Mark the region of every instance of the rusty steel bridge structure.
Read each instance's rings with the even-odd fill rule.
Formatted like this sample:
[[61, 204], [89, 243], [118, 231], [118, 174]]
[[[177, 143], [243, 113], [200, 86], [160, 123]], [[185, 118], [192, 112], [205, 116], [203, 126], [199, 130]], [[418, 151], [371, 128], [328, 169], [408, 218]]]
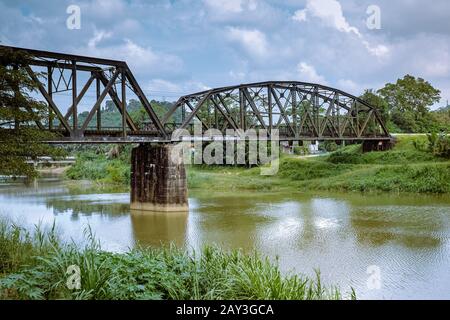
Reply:
[[[29, 75], [38, 85], [38, 91], [48, 106], [48, 121], [38, 121], [34, 124], [41, 129], [56, 133], [54, 138], [48, 143], [127, 143], [172, 142], [178, 139], [171, 134], [178, 129], [184, 129], [193, 133], [194, 123], [201, 123], [203, 133], [211, 128], [224, 134], [229, 129], [241, 132], [251, 129], [259, 130], [264, 129], [270, 134], [277, 128], [280, 141], [322, 141], [326, 140], [383, 143], [392, 139], [376, 107], [359, 98], [341, 90], [318, 84], [293, 81], [271, 81], [216, 88], [180, 97], [163, 116], [158, 116], [126, 62], [122, 61], [5, 46], [0, 46], [3, 49], [24, 51], [31, 57], [26, 68]], [[108, 95], [121, 115], [121, 126], [116, 128], [102, 126], [102, 104]], [[146, 123], [136, 124], [127, 109], [128, 94], [135, 96], [145, 109]], [[87, 116], [80, 122], [79, 107], [88, 90], [95, 91], [95, 100], [89, 107]], [[69, 92], [70, 105], [63, 106], [55, 100], [55, 94]]]

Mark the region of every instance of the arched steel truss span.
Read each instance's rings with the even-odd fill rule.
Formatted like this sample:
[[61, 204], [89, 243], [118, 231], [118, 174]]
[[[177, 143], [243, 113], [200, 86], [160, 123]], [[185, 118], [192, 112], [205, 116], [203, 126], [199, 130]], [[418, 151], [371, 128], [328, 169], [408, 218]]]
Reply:
[[[280, 140], [294, 140], [377, 141], [390, 141], [390, 135], [377, 109], [359, 98], [340, 90], [318, 84], [292, 81], [275, 81], [246, 84], [212, 89], [188, 95], [182, 97], [161, 117], [143, 91], [126, 62], [92, 57], [4, 46], [0, 45], [0, 49], [25, 51], [30, 57], [26, 70], [30, 77], [36, 81], [38, 91], [48, 107], [48, 117], [31, 125], [56, 133], [56, 138], [48, 143], [112, 143], [167, 142], [173, 141], [173, 132], [177, 129], [193, 130], [195, 122], [201, 120], [202, 133], [208, 129], [216, 129], [223, 133], [230, 129], [242, 132], [251, 129], [265, 129], [274, 137], [274, 129], [278, 129]], [[108, 127], [102, 106], [107, 98], [113, 102], [113, 109], [121, 114], [121, 125], [117, 127]], [[145, 124], [138, 123], [131, 117], [130, 99], [138, 101], [144, 107]], [[70, 101], [61, 100], [61, 94], [67, 94]], [[84, 115], [80, 111], [83, 106]]]
[[[204, 130], [214, 128], [223, 132], [227, 129], [241, 130], [256, 129], [266, 129], [269, 133], [275, 129], [279, 130], [280, 139], [289, 140], [389, 140], [390, 136], [378, 110], [363, 100], [341, 90], [318, 84], [293, 81], [270, 81], [232, 86], [212, 89], [188, 95], [181, 97], [165, 115], [161, 121], [168, 132], [178, 129], [189, 129], [197, 119], [201, 122]], [[173, 123], [175, 113], [181, 114], [181, 122]]]

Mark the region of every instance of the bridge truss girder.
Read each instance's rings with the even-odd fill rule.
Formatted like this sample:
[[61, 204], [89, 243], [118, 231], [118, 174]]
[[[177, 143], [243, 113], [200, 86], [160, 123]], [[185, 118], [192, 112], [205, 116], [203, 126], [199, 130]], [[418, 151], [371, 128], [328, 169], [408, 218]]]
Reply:
[[[225, 133], [226, 129], [244, 130], [251, 129], [266, 129], [270, 134], [275, 128], [279, 130], [280, 138], [287, 140], [385, 140], [390, 139], [390, 135], [377, 109], [361, 99], [340, 90], [316, 84], [299, 82], [276, 81], [256, 83], [213, 89], [181, 97], [165, 115], [162, 121], [168, 131], [191, 128], [193, 123], [198, 120], [202, 122], [204, 129], [213, 128], [218, 129]], [[178, 124], [169, 123], [176, 110], [181, 110], [182, 122]]]
[[[26, 52], [31, 58], [26, 70], [31, 78], [35, 80], [39, 92], [49, 107], [48, 113], [49, 118], [45, 125], [40, 122], [36, 124], [42, 129], [58, 133], [58, 140], [62, 142], [80, 142], [92, 140], [91, 137], [97, 137], [101, 140], [107, 141], [110, 136], [126, 141], [128, 135], [140, 135], [142, 132], [134, 122], [127, 109], [127, 90], [131, 90], [142, 104], [154, 130], [145, 134], [166, 139], [168, 135], [150, 103], [147, 99], [126, 62], [121, 61], [88, 57], [12, 47], [0, 46], [1, 49], [10, 50], [18, 50]], [[122, 117], [121, 127], [111, 130], [102, 126], [102, 121], [101, 105], [107, 96], [111, 99]], [[94, 103], [89, 107], [87, 119], [81, 123], [78, 118], [79, 112], [78, 106], [92, 86], [95, 86], [96, 97]], [[71, 92], [71, 105], [66, 109], [57, 103], [54, 98], [56, 93]], [[96, 123], [95, 127], [90, 123], [96, 115]], [[81, 76], [88, 77], [86, 81], [82, 81]]]
[[[269, 133], [278, 128], [281, 140], [375, 140], [387, 140], [391, 137], [377, 109], [359, 98], [337, 89], [311, 83], [280, 81], [253, 83], [212, 89], [184, 96], [179, 99], [163, 117], [159, 119], [127, 64], [121, 61], [10, 47], [0, 46], [2, 49], [26, 51], [31, 57], [27, 68], [28, 74], [38, 83], [38, 90], [49, 106], [49, 119], [44, 123], [35, 123], [39, 128], [59, 133], [58, 138], [48, 142], [87, 143], [167, 142], [172, 140], [171, 133], [178, 129], [192, 129], [194, 123], [200, 120], [203, 132], [212, 127], [224, 134], [228, 128], [243, 132], [249, 129], [267, 129]], [[143, 106], [150, 121], [144, 128], [139, 128], [134, 122], [127, 109], [127, 90], [135, 95]], [[121, 128], [105, 128], [102, 124], [101, 104], [108, 95], [122, 117]], [[78, 118], [78, 107], [91, 86], [95, 86], [95, 102], [89, 106], [87, 118], [81, 124]], [[54, 96], [58, 93], [67, 91], [71, 93], [71, 104], [66, 110], [54, 100]], [[181, 115], [181, 123], [174, 122], [176, 112]], [[95, 116], [96, 124], [92, 125]]]

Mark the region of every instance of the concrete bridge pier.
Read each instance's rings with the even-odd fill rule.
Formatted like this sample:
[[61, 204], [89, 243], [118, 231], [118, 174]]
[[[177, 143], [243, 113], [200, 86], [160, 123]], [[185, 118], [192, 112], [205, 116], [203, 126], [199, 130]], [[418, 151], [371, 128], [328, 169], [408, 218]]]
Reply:
[[171, 152], [174, 146], [170, 144], [147, 144], [143, 143], [132, 150], [131, 169], [131, 209], [136, 210], [170, 212], [184, 212], [188, 211], [187, 183], [185, 167], [183, 163], [176, 161], [171, 157]]

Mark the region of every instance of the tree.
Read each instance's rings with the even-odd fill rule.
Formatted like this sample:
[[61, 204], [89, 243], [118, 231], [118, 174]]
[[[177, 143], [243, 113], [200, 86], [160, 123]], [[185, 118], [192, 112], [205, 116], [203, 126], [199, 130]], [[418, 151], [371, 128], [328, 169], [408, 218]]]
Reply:
[[366, 89], [368, 90], [365, 90], [364, 94], [360, 96], [361, 99], [365, 101], [369, 104], [377, 109], [381, 118], [383, 122], [388, 123], [390, 119], [389, 112], [389, 106], [385, 99], [384, 99], [378, 94], [371, 89]]
[[[403, 79], [398, 79], [395, 84], [388, 83], [382, 89], [378, 90], [379, 95], [389, 104], [389, 113], [393, 122], [403, 130], [408, 132], [425, 131], [429, 131], [433, 121], [430, 115], [429, 108], [441, 100], [440, 91], [432, 86], [430, 83], [421, 78], [416, 78], [410, 75], [406, 75]], [[403, 119], [407, 119], [407, 121], [400, 121]]]
[[435, 131], [438, 132], [446, 132], [450, 133], [450, 106], [446, 106], [448, 107], [443, 107], [437, 110], [431, 112], [431, 115], [435, 124]]
[[27, 62], [31, 57], [25, 53], [8, 49], [0, 49], [0, 174], [10, 175], [14, 176], [23, 175], [31, 177], [38, 175], [33, 166], [26, 164], [27, 159], [35, 160], [38, 156], [62, 156], [64, 152], [43, 142], [54, 136], [48, 132], [39, 129], [37, 125], [43, 126], [42, 121], [48, 117], [47, 105], [32, 98], [30, 94], [36, 90], [37, 85], [29, 75], [26, 70]]

